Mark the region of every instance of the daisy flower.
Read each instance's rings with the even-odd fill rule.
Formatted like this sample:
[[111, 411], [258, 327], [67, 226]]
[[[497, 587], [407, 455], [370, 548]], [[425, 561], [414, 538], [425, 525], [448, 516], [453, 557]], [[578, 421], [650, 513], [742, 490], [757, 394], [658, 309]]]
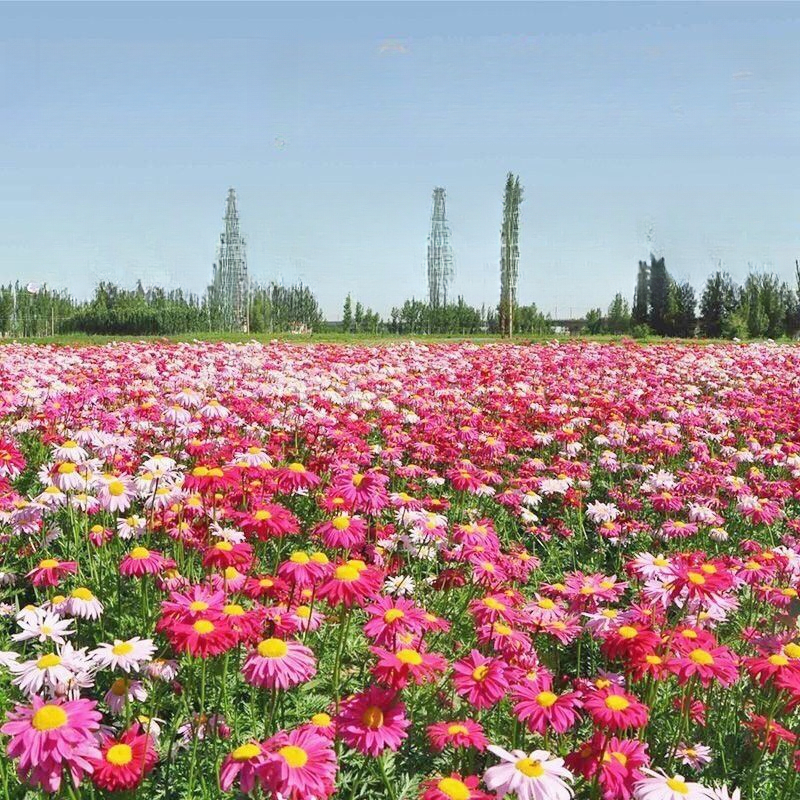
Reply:
[[62, 561], [52, 558], [44, 558], [34, 569], [27, 573], [26, 577], [30, 578], [33, 585], [38, 587], [57, 586], [66, 575], [77, 573], [77, 563], [73, 561]]
[[682, 764], [692, 767], [696, 771], [700, 770], [712, 761], [712, 751], [710, 747], [702, 744], [687, 745], [682, 743], [676, 750], [676, 754]]
[[138, 786], [144, 777], [151, 772], [158, 760], [152, 737], [141, 732], [137, 723], [116, 739], [110, 736], [105, 737], [100, 747], [100, 755], [91, 762], [93, 767], [92, 782], [100, 788], [109, 791], [129, 790]]
[[440, 752], [448, 746], [456, 748], [465, 747], [473, 747], [480, 751], [484, 750], [488, 744], [482, 726], [478, 723], [471, 720], [461, 720], [463, 721], [441, 722], [432, 724], [427, 727], [427, 733], [432, 749], [436, 752]]
[[313, 652], [309, 648], [297, 641], [269, 638], [261, 641], [253, 652], [248, 655], [242, 667], [242, 672], [246, 680], [252, 685], [264, 688], [285, 690], [308, 680], [316, 674], [316, 664]]
[[229, 792], [234, 784], [238, 779], [240, 791], [244, 794], [250, 794], [255, 787], [258, 774], [265, 761], [265, 754], [260, 743], [256, 742], [247, 742], [237, 747], [225, 757], [220, 768], [219, 781], [222, 791]]
[[630, 727], [640, 728], [646, 726], [648, 719], [648, 711], [645, 705], [619, 687], [612, 685], [589, 694], [583, 701], [584, 707], [596, 725], [611, 731], [624, 729]]
[[501, 763], [488, 769], [484, 775], [484, 781], [489, 789], [496, 792], [500, 798], [513, 792], [517, 800], [569, 800], [574, 794], [569, 784], [572, 780], [572, 773], [563, 766], [563, 759], [552, 757], [548, 751], [537, 750], [527, 754], [521, 750], [508, 751], [495, 745], [489, 745], [487, 750], [501, 759]]
[[397, 750], [408, 735], [407, 730], [412, 724], [406, 716], [405, 704], [396, 701], [396, 695], [394, 691], [376, 686], [372, 686], [365, 691], [353, 696], [342, 703], [340, 711], [336, 718], [337, 729], [340, 737], [347, 745], [367, 755], [377, 757], [386, 749]]
[[509, 683], [505, 674], [504, 663], [501, 659], [490, 658], [483, 656], [478, 650], [472, 650], [470, 655], [454, 663], [452, 680], [458, 694], [467, 699], [469, 703], [479, 709], [489, 708], [499, 701], [506, 693], [509, 687]]
[[85, 619], [97, 620], [102, 615], [104, 608], [100, 600], [87, 588], [82, 586], [73, 589], [68, 598], [66, 603], [65, 610], [70, 616]]
[[144, 686], [140, 681], [123, 678], [118, 678], [113, 682], [104, 699], [112, 714], [119, 715], [123, 713], [128, 703], [135, 701], [143, 702], [149, 696]]
[[6, 750], [10, 759], [18, 759], [17, 770], [20, 779], [34, 787], [41, 787], [44, 791], [54, 793], [60, 789], [64, 767], [68, 770], [74, 784], [78, 786], [84, 774], [92, 772], [94, 759], [100, 755], [95, 738], [100, 726], [101, 715], [96, 709], [96, 703], [87, 699], [46, 701], [34, 695], [31, 706], [18, 705], [6, 714], [7, 721], [0, 729], [0, 733], [11, 736]]
[[635, 784], [634, 791], [634, 800], [707, 800], [713, 796], [709, 790], [698, 783], [688, 782], [680, 775], [669, 776], [662, 771], [657, 771], [642, 767], [642, 772], [649, 777], [643, 779]]
[[66, 641], [66, 637], [74, 635], [75, 631], [70, 629], [74, 621], [70, 619], [62, 619], [51, 611], [38, 608], [27, 614], [20, 614], [16, 620], [22, 631], [11, 636], [13, 641], [23, 641], [35, 639], [41, 642], [51, 641], [57, 644], [62, 644]]
[[101, 668], [120, 669], [126, 672], [139, 672], [143, 665], [151, 660], [156, 648], [152, 640], [139, 637], [134, 637], [128, 640], [121, 640], [115, 639], [112, 644], [104, 643], [89, 653], [92, 660]]
[[287, 800], [305, 800], [312, 797], [323, 800], [334, 793], [337, 763], [331, 740], [307, 728], [298, 728], [288, 732], [280, 732], [264, 743], [265, 758], [259, 769], [259, 780], [266, 789]]
[[422, 784], [422, 792], [420, 800], [496, 800], [496, 796], [485, 792], [479, 789], [479, 778], [475, 776], [464, 776], [454, 772], [448, 776], [429, 779]]

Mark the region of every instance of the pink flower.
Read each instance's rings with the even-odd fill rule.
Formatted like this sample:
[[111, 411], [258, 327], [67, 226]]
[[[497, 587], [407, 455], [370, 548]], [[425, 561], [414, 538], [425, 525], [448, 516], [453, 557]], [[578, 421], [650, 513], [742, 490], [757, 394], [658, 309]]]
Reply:
[[543, 735], [549, 727], [557, 733], [563, 733], [568, 730], [577, 722], [577, 710], [581, 705], [579, 692], [570, 692], [560, 695], [548, 690], [540, 690], [534, 686], [522, 684], [512, 691], [515, 712], [520, 721], [525, 722], [531, 731]]
[[174, 562], [164, 557], [160, 552], [137, 546], [127, 555], [123, 558], [119, 568], [120, 574], [129, 577], [141, 577], [146, 574], [156, 574], [167, 568], [174, 566]]
[[499, 659], [488, 658], [482, 655], [476, 650], [472, 650], [470, 655], [454, 663], [453, 668], [453, 682], [458, 694], [467, 699], [469, 703], [479, 709], [489, 708], [499, 701], [506, 693], [509, 687], [508, 681], [505, 675], [504, 662]]
[[11, 737], [7, 747], [8, 756], [13, 759], [18, 758], [17, 770], [21, 779], [34, 787], [39, 787], [48, 792], [56, 792], [60, 788], [63, 768], [68, 769], [74, 783], [79, 784], [84, 774], [93, 772], [93, 760], [100, 757], [94, 734], [99, 730], [101, 715], [96, 709], [96, 702], [84, 699], [67, 701], [55, 700], [48, 702], [34, 695], [31, 707], [17, 705], [13, 711], [7, 713], [8, 721], [0, 728], [0, 732]]
[[258, 771], [263, 764], [265, 756], [261, 745], [256, 742], [248, 742], [238, 747], [226, 756], [220, 768], [220, 775], [219, 780], [221, 789], [225, 792], [229, 791], [238, 778], [239, 782], [239, 788], [243, 794], [250, 794], [255, 786]]
[[308, 680], [316, 673], [316, 665], [313, 653], [309, 648], [296, 641], [271, 638], [261, 641], [254, 652], [248, 654], [241, 671], [249, 683], [262, 688], [279, 689], [285, 690]]
[[405, 714], [406, 708], [402, 702], [396, 702], [396, 692], [373, 685], [365, 691], [354, 696], [343, 702], [336, 720], [338, 734], [347, 745], [365, 754], [377, 757], [386, 749], [397, 750], [407, 736], [407, 730], [412, 724]]
[[334, 793], [337, 761], [330, 739], [304, 726], [289, 732], [280, 732], [263, 744], [265, 757], [258, 768], [258, 779], [269, 796], [278, 796], [291, 800], [305, 800], [312, 797], [323, 800]]

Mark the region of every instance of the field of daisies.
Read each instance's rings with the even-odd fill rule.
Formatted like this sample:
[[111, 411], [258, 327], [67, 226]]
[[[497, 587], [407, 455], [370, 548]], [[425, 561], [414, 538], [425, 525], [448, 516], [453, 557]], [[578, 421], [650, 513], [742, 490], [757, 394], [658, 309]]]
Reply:
[[129, 343], [77, 348], [13, 344], [0, 350], [0, 791], [3, 799], [80, 798], [342, 800], [569, 800], [791, 800], [800, 796], [800, 598], [800, 348], [774, 345], [644, 346], [628, 344], [301, 346], [290, 345]]

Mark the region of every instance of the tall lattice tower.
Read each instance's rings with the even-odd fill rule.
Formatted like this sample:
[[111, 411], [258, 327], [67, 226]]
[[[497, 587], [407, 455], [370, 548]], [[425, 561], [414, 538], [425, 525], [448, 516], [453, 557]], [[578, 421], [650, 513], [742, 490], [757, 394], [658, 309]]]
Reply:
[[429, 305], [432, 310], [438, 309], [446, 305], [448, 301], [448, 288], [453, 276], [453, 258], [450, 240], [450, 232], [446, 219], [446, 193], [444, 188], [436, 187], [433, 191], [433, 205], [431, 219], [431, 229], [428, 241], [427, 261], [428, 277]]
[[224, 330], [249, 332], [249, 300], [250, 288], [245, 246], [245, 240], [240, 231], [236, 191], [230, 187], [227, 198], [224, 220], [224, 231], [220, 235], [216, 262], [213, 268], [212, 297]]

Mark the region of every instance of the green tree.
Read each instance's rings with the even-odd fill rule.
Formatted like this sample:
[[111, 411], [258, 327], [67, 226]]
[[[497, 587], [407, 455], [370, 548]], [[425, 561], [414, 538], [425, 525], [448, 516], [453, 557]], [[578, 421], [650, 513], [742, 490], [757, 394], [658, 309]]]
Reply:
[[621, 293], [617, 293], [614, 299], [609, 307], [606, 322], [606, 328], [610, 334], [623, 334], [628, 333], [631, 328], [632, 322], [632, 317], [628, 303]]
[[632, 313], [632, 319], [635, 324], [641, 325], [648, 323], [650, 284], [649, 269], [646, 261], [639, 261]]
[[668, 334], [668, 313], [670, 277], [666, 267], [664, 258], [657, 259], [651, 255], [649, 291], [649, 317], [648, 322], [654, 333], [664, 336]]
[[344, 301], [343, 314], [343, 331], [346, 333], [351, 333], [353, 329], [353, 324], [352, 301], [350, 293], [348, 293]]
[[516, 295], [519, 259], [519, 212], [523, 192], [519, 177], [509, 172], [506, 179], [503, 207], [503, 218], [501, 232], [500, 282], [500, 299], [499, 308], [500, 328], [503, 335], [512, 336], [514, 327], [513, 314], [516, 303]]
[[724, 336], [731, 317], [736, 310], [737, 302], [737, 292], [736, 287], [730, 275], [726, 272], [718, 270], [707, 279], [700, 302], [700, 331], [703, 336], [713, 338]]

